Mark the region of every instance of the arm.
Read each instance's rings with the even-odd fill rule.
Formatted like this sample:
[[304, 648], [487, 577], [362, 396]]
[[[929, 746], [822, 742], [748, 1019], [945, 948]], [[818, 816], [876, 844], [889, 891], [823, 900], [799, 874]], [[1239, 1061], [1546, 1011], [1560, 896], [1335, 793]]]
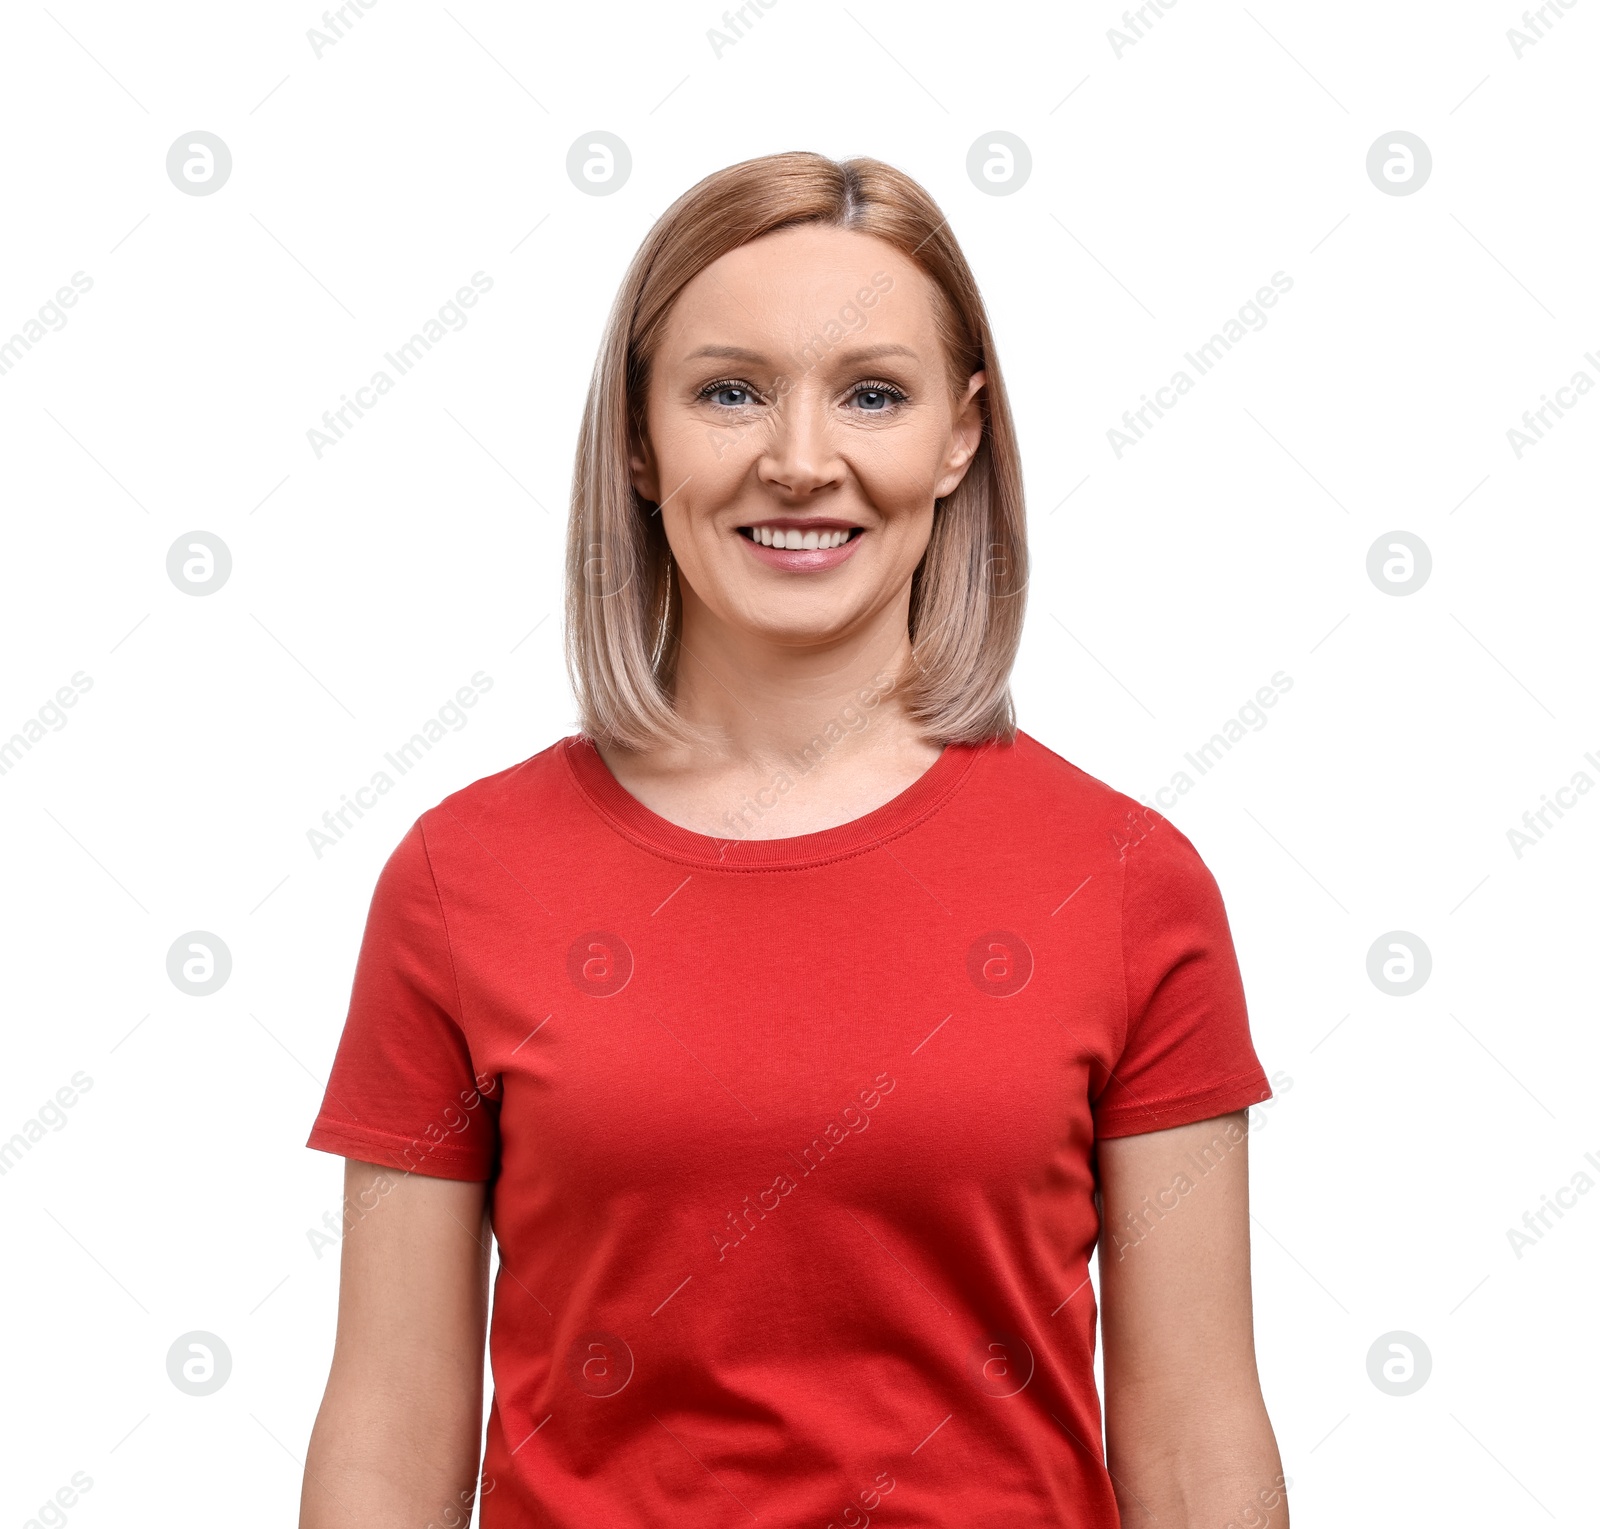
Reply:
[[330, 1377], [308, 1447], [299, 1529], [389, 1529], [393, 1525], [464, 1525], [470, 1518], [481, 1444], [483, 1358], [488, 1302], [488, 1245], [485, 1184], [414, 1175], [347, 1159], [345, 1179], [345, 1217], [337, 1332]]
[[1208, 1121], [1100, 1142], [1098, 1152], [1104, 1215], [1100, 1258], [1108, 1462], [1123, 1522], [1131, 1528], [1157, 1521], [1172, 1529], [1286, 1529], [1289, 1521], [1280, 1457], [1258, 1382], [1252, 1325], [1245, 1114], [1241, 1112]]

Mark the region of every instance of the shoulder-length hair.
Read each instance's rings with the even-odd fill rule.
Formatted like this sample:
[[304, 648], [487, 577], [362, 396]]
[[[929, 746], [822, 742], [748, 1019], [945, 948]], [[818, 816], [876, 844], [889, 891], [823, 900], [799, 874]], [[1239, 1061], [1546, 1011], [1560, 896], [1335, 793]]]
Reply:
[[1016, 730], [1008, 679], [1020, 637], [1027, 580], [1024, 495], [1015, 433], [986, 312], [969, 266], [936, 203], [914, 179], [870, 157], [837, 162], [807, 151], [755, 158], [716, 172], [683, 194], [652, 227], [626, 273], [609, 318], [593, 374], [576, 456], [567, 549], [566, 652], [583, 728], [589, 736], [633, 751], [680, 743], [695, 737], [674, 711], [673, 690], [681, 609], [662, 518], [631, 483], [629, 447], [643, 432], [648, 371], [674, 299], [693, 278], [729, 251], [782, 228], [814, 223], [859, 231], [890, 244], [932, 280], [953, 390], [959, 395], [971, 373], [983, 369], [981, 444], [956, 490], [936, 503], [930, 543], [913, 579], [910, 613], [912, 665], [898, 683], [903, 702], [930, 740], [944, 742], [1012, 741]]

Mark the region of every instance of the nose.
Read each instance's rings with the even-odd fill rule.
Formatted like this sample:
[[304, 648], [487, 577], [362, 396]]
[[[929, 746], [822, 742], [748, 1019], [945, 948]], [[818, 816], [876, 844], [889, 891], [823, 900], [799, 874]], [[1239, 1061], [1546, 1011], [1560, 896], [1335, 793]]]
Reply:
[[760, 480], [774, 490], [797, 500], [809, 499], [841, 484], [846, 471], [833, 436], [829, 402], [815, 391], [805, 387], [793, 389], [774, 406], [769, 415], [766, 437], [756, 466]]

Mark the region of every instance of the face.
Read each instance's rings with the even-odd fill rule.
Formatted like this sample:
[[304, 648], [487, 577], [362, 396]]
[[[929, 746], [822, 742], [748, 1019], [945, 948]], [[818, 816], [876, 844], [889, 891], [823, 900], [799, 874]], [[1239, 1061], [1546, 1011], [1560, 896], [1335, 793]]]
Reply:
[[949, 361], [936, 329], [935, 287], [919, 269], [882, 241], [855, 231], [807, 225], [773, 233], [725, 255], [683, 288], [670, 313], [651, 368], [646, 403], [646, 433], [632, 455], [633, 483], [659, 510], [680, 577], [686, 621], [715, 621], [737, 633], [794, 646], [829, 644], [878, 621], [905, 621], [912, 577], [931, 536], [935, 501], [957, 487], [981, 441], [980, 371], [952, 386]]

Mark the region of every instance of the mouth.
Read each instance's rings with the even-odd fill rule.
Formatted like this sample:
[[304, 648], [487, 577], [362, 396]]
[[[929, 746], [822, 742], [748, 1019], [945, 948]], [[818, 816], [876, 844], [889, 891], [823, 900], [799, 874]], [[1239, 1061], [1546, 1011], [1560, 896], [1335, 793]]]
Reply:
[[820, 571], [837, 567], [851, 556], [865, 535], [865, 528], [841, 521], [820, 519], [787, 519], [779, 518], [737, 527], [738, 533], [755, 556], [768, 565], [796, 572]]

